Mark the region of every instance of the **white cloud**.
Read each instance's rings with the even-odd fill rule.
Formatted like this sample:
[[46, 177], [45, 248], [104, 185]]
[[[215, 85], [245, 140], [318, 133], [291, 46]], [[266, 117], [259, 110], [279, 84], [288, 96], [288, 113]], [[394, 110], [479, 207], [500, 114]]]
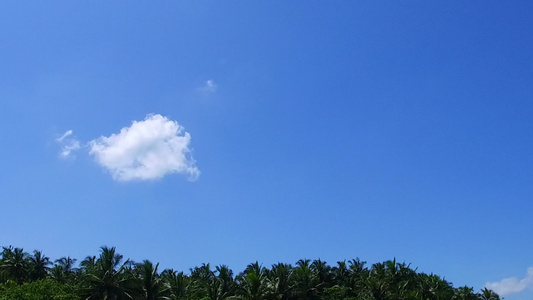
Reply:
[[74, 159], [75, 157], [73, 153], [75, 151], [80, 149], [80, 145], [79, 141], [71, 137], [69, 137], [73, 134], [73, 130], [68, 130], [60, 137], [56, 139], [56, 141], [61, 147], [61, 149], [59, 153], [59, 157], [63, 159]]
[[204, 86], [200, 88], [201, 91], [205, 93], [213, 93], [217, 90], [218, 86], [214, 81], [215, 80], [209, 79], [211, 80], [207, 80]]
[[67, 130], [62, 136], [55, 140], [58, 142], [61, 143], [64, 139], [73, 134], [73, 130]]
[[189, 146], [191, 137], [178, 123], [158, 114], [149, 115], [142, 121], [133, 121], [131, 126], [122, 128], [119, 133], [113, 134], [108, 137], [103, 136], [89, 142], [90, 149], [89, 153], [94, 156], [96, 162], [109, 171], [114, 179], [121, 181], [158, 179], [172, 173], [179, 173], [188, 175], [190, 180], [196, 180], [200, 173], [199, 169], [195, 166], [195, 162], [191, 155]]
[[514, 277], [504, 279], [498, 282], [489, 282], [485, 284], [485, 287], [494, 291], [500, 295], [503, 296], [519, 293], [523, 291], [527, 288], [533, 285], [533, 267], [528, 268], [526, 277], [521, 279]]

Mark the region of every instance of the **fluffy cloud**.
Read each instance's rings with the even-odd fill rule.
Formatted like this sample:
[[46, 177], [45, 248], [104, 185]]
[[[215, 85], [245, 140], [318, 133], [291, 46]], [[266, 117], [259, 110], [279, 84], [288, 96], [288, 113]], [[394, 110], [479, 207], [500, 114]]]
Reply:
[[218, 86], [217, 85], [214, 81], [210, 79], [211, 80], [207, 80], [204, 86], [200, 88], [201, 91], [205, 93], [213, 93], [217, 90]]
[[489, 282], [485, 284], [485, 288], [491, 289], [497, 293], [502, 296], [519, 293], [523, 291], [528, 287], [533, 286], [533, 266], [527, 269], [527, 274], [525, 278], [519, 279], [515, 277], [509, 278], [504, 279], [498, 282]]
[[62, 136], [55, 140], [60, 145], [61, 149], [59, 153], [59, 157], [63, 159], [70, 159], [68, 158], [74, 159], [75, 157], [73, 154], [73, 152], [80, 149], [80, 145], [79, 141], [71, 137], [73, 133], [73, 131], [71, 130], [67, 130]]
[[108, 137], [103, 136], [89, 142], [90, 154], [94, 156], [96, 162], [109, 171], [115, 180], [123, 181], [159, 179], [168, 174], [179, 173], [188, 175], [190, 180], [196, 180], [201, 172], [196, 166], [189, 147], [191, 137], [178, 123], [158, 114], [149, 115], [142, 121], [133, 121], [131, 126], [122, 128], [119, 133], [113, 134]]

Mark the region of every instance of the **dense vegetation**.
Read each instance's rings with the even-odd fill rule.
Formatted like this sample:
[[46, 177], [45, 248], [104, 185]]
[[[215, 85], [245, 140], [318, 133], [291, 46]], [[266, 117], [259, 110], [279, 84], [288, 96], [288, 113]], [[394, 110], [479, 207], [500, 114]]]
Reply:
[[88, 256], [76, 266], [76, 260], [66, 256], [53, 261], [38, 250], [30, 254], [12, 246], [3, 248], [0, 260], [0, 299], [29, 299], [34, 300], [57, 299], [153, 299], [252, 300], [322, 300], [359, 299], [363, 300], [378, 299], [395, 299], [432, 300], [449, 299], [496, 300], [501, 298], [495, 293], [485, 288], [477, 294], [469, 287], [454, 288], [451, 283], [436, 275], [417, 272], [404, 263], [399, 263], [394, 260], [374, 264], [368, 268], [365, 263], [359, 260], [341, 261], [334, 266], [329, 266], [325, 261], [301, 259], [294, 265], [279, 263], [272, 265], [270, 269], [263, 266], [256, 262], [248, 265], [245, 270], [235, 276], [231, 269], [224, 265], [216, 266], [213, 270], [208, 263], [192, 268], [188, 274], [169, 269], [159, 272], [159, 266], [147, 260], [138, 263], [125, 259], [112, 248], [102, 247], [99, 256]]

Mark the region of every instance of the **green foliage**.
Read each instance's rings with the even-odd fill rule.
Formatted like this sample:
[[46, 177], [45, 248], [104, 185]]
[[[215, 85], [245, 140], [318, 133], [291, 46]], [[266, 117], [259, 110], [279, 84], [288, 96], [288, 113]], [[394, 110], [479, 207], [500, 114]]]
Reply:
[[136, 285], [135, 283], [136, 279], [131, 269], [131, 264], [129, 260], [123, 261], [123, 255], [116, 253], [115, 248], [102, 247], [100, 256], [93, 267], [83, 274], [81, 281], [84, 286], [84, 296], [88, 299], [131, 299], [135, 294]]
[[20, 248], [14, 248], [10, 246], [8, 247], [4, 247], [2, 253], [2, 259], [0, 265], [0, 269], [3, 279], [10, 282], [16, 282], [17, 284], [21, 284], [27, 280], [29, 276], [29, 255]]
[[69, 257], [63, 257], [55, 261], [54, 267], [50, 267], [52, 261], [40, 251], [35, 251], [29, 256], [22, 248], [3, 247], [0, 258], [0, 300], [15, 299], [30, 300], [80, 299], [117, 300], [122, 299], [145, 300], [298, 300], [497, 300], [501, 298], [493, 291], [484, 289], [477, 294], [468, 286], [454, 288], [451, 283], [434, 274], [418, 273], [405, 263], [399, 263], [395, 259], [366, 266], [366, 262], [358, 260], [340, 261], [332, 267], [322, 260], [300, 259], [294, 266], [282, 263], [275, 264], [269, 269], [256, 262], [248, 265], [245, 270], [234, 277], [233, 272], [228, 266], [221, 265], [212, 270], [210, 264], [204, 264], [190, 269], [190, 275], [169, 269], [159, 272], [159, 264], [145, 260], [141, 263], [135, 263], [123, 257], [114, 247], [102, 247], [99, 256], [87, 256], [76, 268], [76, 260]]
[[0, 286], [0, 300], [11, 300], [15, 299], [20, 300], [71, 300], [82, 299], [78, 294], [78, 290], [77, 286], [63, 283], [59, 283], [49, 279], [43, 279], [37, 281], [26, 283], [20, 285], [13, 283]]
[[324, 289], [323, 298], [325, 300], [355, 300], [358, 298], [353, 298], [349, 297], [350, 293], [350, 289], [348, 287], [342, 286], [335, 286], [328, 288]]

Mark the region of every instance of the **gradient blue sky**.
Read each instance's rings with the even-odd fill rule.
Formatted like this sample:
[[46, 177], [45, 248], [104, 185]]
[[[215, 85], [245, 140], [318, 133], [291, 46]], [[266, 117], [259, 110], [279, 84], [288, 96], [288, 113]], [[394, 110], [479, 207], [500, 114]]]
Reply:
[[[228, 265], [238, 272], [255, 259], [268, 266], [278, 261], [292, 263], [301, 258], [321, 258], [329, 263], [357, 257], [372, 263], [396, 257], [423, 271], [437, 273], [457, 285], [479, 287], [515, 276], [525, 291], [505, 297], [509, 300], [532, 299], [533, 274], [526, 276], [527, 268], [533, 266], [532, 212], [533, 180], [533, 83], [533, 1], [271, 1], [256, 2], [226, 1], [12, 1], [0, 5], [0, 193], [1, 209], [0, 244], [41, 250], [53, 258], [68, 255], [78, 258], [96, 254], [101, 245], [116, 246], [119, 252], [135, 260], [149, 259], [182, 271], [205, 262]], [[180, 124], [191, 136], [189, 147], [201, 174], [194, 182], [185, 174], [171, 174], [155, 180], [116, 181], [90, 152], [90, 141], [116, 133], [151, 114], [159, 114]], [[67, 138], [81, 142], [75, 158], [61, 159], [58, 138], [69, 129], [74, 133]]]

